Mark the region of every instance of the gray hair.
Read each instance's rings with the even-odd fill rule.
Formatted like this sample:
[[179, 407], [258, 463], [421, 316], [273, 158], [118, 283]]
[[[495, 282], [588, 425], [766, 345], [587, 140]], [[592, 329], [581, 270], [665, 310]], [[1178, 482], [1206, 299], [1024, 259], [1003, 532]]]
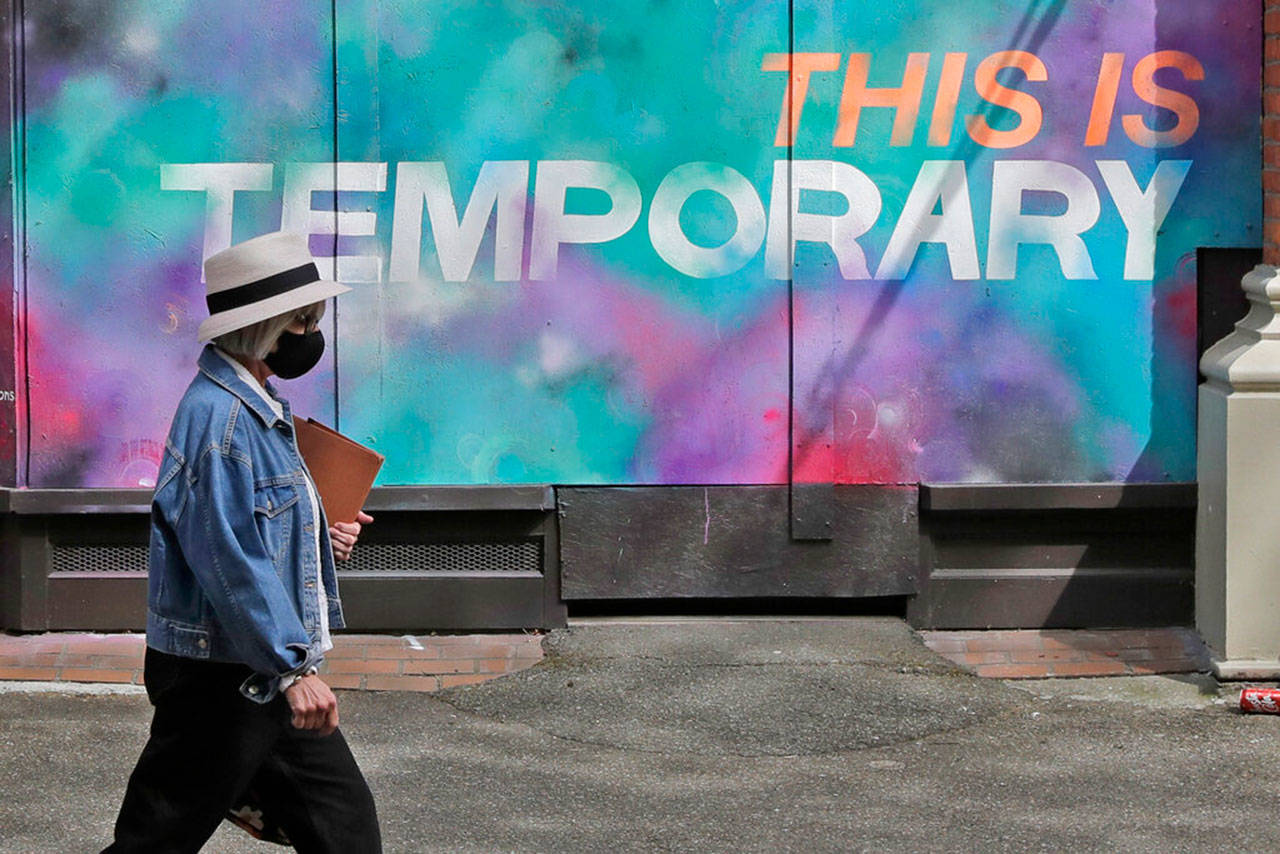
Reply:
[[283, 331], [296, 319], [302, 320], [308, 326], [320, 320], [325, 310], [325, 301], [319, 301], [304, 307], [286, 312], [238, 329], [230, 331], [212, 339], [212, 343], [228, 354], [243, 356], [260, 360], [267, 356]]

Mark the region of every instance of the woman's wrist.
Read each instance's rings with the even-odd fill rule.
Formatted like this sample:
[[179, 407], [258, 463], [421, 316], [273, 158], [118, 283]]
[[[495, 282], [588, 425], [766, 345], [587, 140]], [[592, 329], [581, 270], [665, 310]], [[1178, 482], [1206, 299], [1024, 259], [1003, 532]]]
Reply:
[[314, 665], [307, 667], [303, 672], [288, 675], [281, 677], [280, 692], [286, 690], [299, 680], [307, 676], [318, 675], [318, 668]]

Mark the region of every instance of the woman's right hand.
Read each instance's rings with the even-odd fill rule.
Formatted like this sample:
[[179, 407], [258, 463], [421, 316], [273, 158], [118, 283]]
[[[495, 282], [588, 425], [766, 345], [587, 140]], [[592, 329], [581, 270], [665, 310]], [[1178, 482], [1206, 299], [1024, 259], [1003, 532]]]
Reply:
[[299, 729], [317, 730], [320, 736], [328, 736], [338, 728], [339, 720], [336, 697], [327, 684], [316, 675], [309, 675], [298, 679], [284, 691], [292, 713], [292, 725]]

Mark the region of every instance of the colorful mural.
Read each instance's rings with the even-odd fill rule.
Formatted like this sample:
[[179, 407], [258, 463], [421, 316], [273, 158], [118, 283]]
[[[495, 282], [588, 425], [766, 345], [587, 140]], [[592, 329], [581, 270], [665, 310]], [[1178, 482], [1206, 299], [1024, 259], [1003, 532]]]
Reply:
[[57, 0], [27, 11], [25, 98], [26, 341], [27, 483], [33, 486], [136, 486], [150, 483], [169, 416], [193, 369], [203, 305], [200, 260], [230, 242], [282, 227], [311, 232], [316, 257], [352, 288], [326, 318], [332, 345], [322, 370], [280, 386], [300, 411], [328, 421], [388, 456], [380, 483], [705, 484], [819, 482], [1192, 480], [1195, 475], [1195, 247], [1259, 243], [1259, 0], [1190, 4], [985, 0], [964, 9], [930, 0], [893, 4], [810, 2], [379, 2], [260, 4], [159, 0], [123, 5]]

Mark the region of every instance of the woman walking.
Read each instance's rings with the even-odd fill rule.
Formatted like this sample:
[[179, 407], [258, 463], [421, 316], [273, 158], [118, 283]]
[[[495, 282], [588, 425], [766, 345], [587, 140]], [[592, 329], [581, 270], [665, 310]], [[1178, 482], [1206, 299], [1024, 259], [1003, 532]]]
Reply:
[[108, 852], [196, 852], [248, 792], [299, 852], [380, 852], [380, 836], [372, 795], [341, 733], [336, 699], [316, 669], [331, 644], [330, 631], [344, 626], [333, 561], [348, 558], [367, 516], [329, 528], [310, 476], [297, 450], [289, 406], [267, 379], [300, 377], [319, 362], [325, 342], [317, 326], [327, 299], [350, 289], [319, 277], [304, 236], [278, 232], [255, 238], [210, 257], [205, 264], [209, 317], [199, 326], [198, 339], [208, 343], [198, 359], [198, 370], [175, 412], [152, 501], [145, 684], [154, 712], [149, 739], [130, 778]]

